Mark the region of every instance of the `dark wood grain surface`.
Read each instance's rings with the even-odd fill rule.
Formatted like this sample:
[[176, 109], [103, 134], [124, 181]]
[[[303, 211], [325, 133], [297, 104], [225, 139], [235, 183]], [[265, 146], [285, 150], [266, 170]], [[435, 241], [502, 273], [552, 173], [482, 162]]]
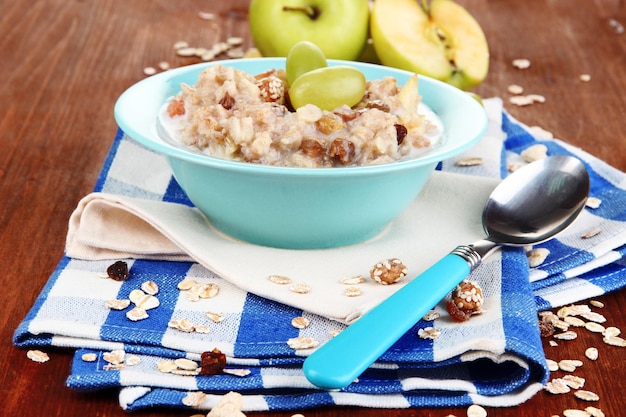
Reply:
[[[0, 5], [0, 245], [1, 314], [0, 385], [2, 416], [123, 416], [115, 392], [75, 393], [64, 386], [69, 370], [71, 355], [68, 351], [50, 351], [51, 361], [41, 365], [26, 359], [26, 352], [11, 346], [12, 334], [35, 300], [62, 255], [68, 217], [81, 197], [91, 191], [117, 129], [111, 110], [121, 91], [145, 77], [142, 69], [166, 61], [177, 67], [191, 62], [175, 55], [172, 45], [179, 40], [207, 48], [229, 36], [243, 36], [246, 48], [251, 46], [247, 23], [247, 1], [177, 1], [67, 0], [19, 1], [1, 0]], [[483, 26], [491, 48], [491, 68], [487, 80], [474, 91], [485, 97], [502, 97], [509, 112], [525, 124], [540, 126], [574, 145], [582, 148], [622, 170], [626, 170], [626, 34], [618, 29], [626, 22], [626, 4], [621, 0], [461, 0]], [[587, 379], [586, 388], [599, 393], [601, 400], [593, 404], [610, 416], [625, 415], [626, 403], [622, 392], [626, 374], [626, 350], [604, 345], [595, 334], [584, 334], [574, 342], [563, 343], [557, 348], [546, 346], [547, 356], [556, 359], [582, 358], [586, 347], [594, 345], [600, 349], [600, 359], [595, 362], [586, 361], [579, 374]], [[560, 416], [565, 408], [583, 408], [588, 405], [570, 395], [555, 396], [542, 392], [518, 408], [488, 408], [489, 416]], [[309, 417], [341, 415], [370, 416], [465, 416], [465, 409], [389, 410], [346, 408], [299, 410]], [[611, 325], [626, 328], [626, 290], [601, 297], [606, 306], [603, 311]], [[519, 108], [508, 103], [510, 83], [522, 85], [528, 93], [545, 95], [545, 103]], [[154, 410], [133, 413], [138, 416], [191, 415], [190, 411]], [[515, 69], [511, 62], [519, 57], [531, 60], [530, 69]], [[217, 17], [212, 23], [198, 18], [198, 11], [214, 12]], [[588, 73], [592, 80], [583, 83], [578, 77]], [[259, 415], [290, 416], [290, 412]]]

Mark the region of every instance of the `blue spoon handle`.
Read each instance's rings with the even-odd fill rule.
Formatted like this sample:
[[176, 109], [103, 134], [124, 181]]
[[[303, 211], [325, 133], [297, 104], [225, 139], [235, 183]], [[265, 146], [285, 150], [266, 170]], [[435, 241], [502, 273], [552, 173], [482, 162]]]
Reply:
[[350, 384], [413, 326], [460, 282], [470, 274], [471, 267], [467, 260], [456, 254], [450, 253], [345, 329], [314, 352], [304, 361], [303, 370], [306, 377], [312, 384], [324, 389], [340, 389]]

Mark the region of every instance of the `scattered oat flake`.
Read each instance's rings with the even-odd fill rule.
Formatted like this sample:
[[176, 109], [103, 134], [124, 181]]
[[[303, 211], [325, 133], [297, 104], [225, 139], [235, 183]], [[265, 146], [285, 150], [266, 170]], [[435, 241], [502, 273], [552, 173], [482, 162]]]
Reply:
[[157, 363], [157, 368], [160, 372], [165, 373], [170, 373], [178, 368], [176, 364], [175, 364], [173, 360], [162, 360]]
[[292, 292], [300, 294], [305, 294], [310, 292], [312, 287], [308, 284], [303, 282], [297, 282], [299, 283], [295, 283], [291, 286], [289, 288]]
[[533, 162], [537, 160], [543, 159], [547, 157], [547, 147], [542, 144], [537, 144], [529, 147], [522, 151], [520, 155], [524, 161], [529, 162]]
[[550, 250], [546, 248], [536, 248], [532, 249], [526, 253], [528, 259], [529, 265], [532, 268], [536, 267], [542, 264], [550, 254]]
[[576, 360], [569, 360], [565, 359], [567, 360], [562, 360], [558, 362], [559, 369], [565, 372], [573, 372], [579, 367], [583, 365], [582, 361]]
[[613, 326], [608, 326], [610, 327], [606, 327], [603, 333], [603, 336], [608, 337], [612, 337], [619, 336], [621, 332], [622, 331], [618, 328]]
[[104, 360], [111, 364], [119, 364], [124, 362], [125, 356], [125, 351], [123, 350], [117, 349], [119, 350], [113, 350], [108, 352], [104, 352], [102, 356]]
[[591, 79], [591, 75], [589, 74], [582, 74], [579, 76], [579, 80], [583, 82], [589, 82]]
[[598, 323], [605, 323], [607, 320], [605, 316], [599, 313], [588, 311], [589, 312], [584, 312], [580, 314], [580, 316], [587, 320], [592, 321]]
[[429, 310], [431, 311], [427, 312], [423, 318], [424, 321], [432, 321], [436, 320], [440, 318], [440, 313], [434, 310]]
[[543, 139], [553, 139], [555, 135], [551, 132], [539, 126], [532, 126], [529, 128], [532, 133], [538, 136]]
[[188, 47], [184, 47], [177, 49], [176, 50], [176, 54], [179, 56], [184, 57], [188, 57], [195, 56], [196, 54], [197, 49], [198, 48], [186, 46]]
[[355, 286], [350, 286], [345, 289], [344, 294], [348, 297], [357, 297], [362, 295], [362, 290], [359, 288]]
[[524, 88], [521, 86], [516, 84], [512, 84], [507, 87], [508, 92], [512, 94], [518, 95], [523, 93], [524, 92]]
[[563, 416], [566, 417], [590, 417], [589, 413], [585, 411], [577, 409], [565, 409], [563, 412]]
[[586, 314], [591, 312], [591, 308], [587, 305], [583, 304], [573, 305], [565, 306], [561, 308], [557, 311], [557, 316], [562, 318], [566, 316], [573, 315], [581, 315]]
[[562, 378], [555, 378], [548, 382], [544, 387], [545, 390], [550, 393], [555, 395], [569, 393], [571, 390], [569, 386], [565, 382]]
[[143, 71], [144, 75], [150, 76], [156, 74], [157, 71], [156, 68], [155, 68], [151, 66], [146, 66], [148, 67], [144, 67]]
[[341, 283], [345, 285], [356, 285], [365, 282], [365, 278], [361, 275], [357, 275], [355, 276], [354, 276], [342, 279]]
[[605, 327], [598, 323], [594, 322], [588, 322], [585, 324], [585, 328], [591, 332], [596, 333], [604, 333], [605, 329]]
[[299, 316], [301, 317], [297, 317], [293, 318], [291, 322], [292, 326], [298, 329], [303, 329], [309, 326], [310, 322], [310, 320], [304, 317]]
[[558, 345], [558, 343], [556, 341], [552, 340], [551, 340], [548, 342], [551, 347], [557, 347]]
[[162, 61], [158, 63], [158, 68], [163, 71], [170, 69], [170, 64], [166, 61]]
[[585, 356], [589, 359], [593, 361], [597, 360], [599, 356], [599, 352], [597, 348], [593, 347], [590, 347], [585, 350]]
[[50, 359], [48, 354], [40, 350], [28, 350], [26, 354], [27, 358], [28, 358], [34, 362], [41, 363], [47, 362]]
[[468, 406], [467, 413], [467, 417], [487, 417], [487, 411], [482, 407], [476, 404], [475, 404]]
[[178, 42], [174, 43], [173, 48], [176, 50], [189, 47], [189, 43], [186, 41], [180, 40], [182, 41], [176, 41]]
[[608, 337], [606, 336], [602, 338], [604, 342], [609, 345], [619, 347], [626, 347], [626, 339], [624, 339], [618, 336], [612, 336]]
[[577, 333], [573, 331], [564, 331], [566, 332], [555, 334], [553, 337], [558, 340], [573, 340], [577, 338]]
[[279, 285], [286, 285], [291, 283], [292, 282], [291, 278], [281, 275], [271, 275], [267, 278], [272, 282]]
[[455, 162], [455, 165], [461, 167], [466, 167], [475, 166], [483, 164], [483, 158], [479, 157], [470, 157], [466, 158], [460, 159]]
[[595, 228], [582, 233], [580, 237], [583, 239], [588, 239], [593, 237], [596, 236], [602, 232], [603, 231], [599, 228]]
[[546, 359], [549, 371], [554, 372], [558, 370], [559, 369], [558, 364], [556, 361], [550, 359]]
[[194, 331], [195, 327], [193, 323], [188, 319], [181, 319], [179, 320], [172, 320], [168, 322], [168, 327], [177, 329], [178, 330], [189, 333]]
[[531, 64], [530, 60], [521, 58], [520, 59], [516, 59], [512, 61], [513, 66], [516, 68], [521, 69], [525, 69], [529, 68]]
[[194, 328], [194, 330], [196, 333], [207, 334], [211, 332], [211, 330], [210, 326], [206, 325], [195, 325]]
[[586, 407], [585, 410], [591, 417], [605, 417], [605, 416], [604, 412], [599, 409], [595, 407], [591, 407], [590, 405], [590, 407]]
[[578, 376], [572, 375], [564, 375], [562, 379], [570, 388], [575, 389], [579, 389], [583, 387], [586, 381], [584, 378]]
[[207, 395], [199, 390], [194, 392], [188, 392], [186, 396], [182, 399], [182, 403], [187, 406], [191, 407], [196, 408], [200, 407], [207, 397]]
[[203, 20], [212, 20], [215, 18], [215, 14], [210, 12], [205, 12], [201, 11], [199, 12], [198, 13], [198, 17]]
[[574, 395], [579, 399], [586, 401], [594, 402], [595, 401], [599, 401], [599, 396], [595, 393], [591, 391], [585, 390], [578, 390], [574, 392]]
[[218, 323], [222, 322], [225, 318], [226, 317], [222, 314], [213, 312], [206, 312], [207, 317], [209, 317], [213, 322]]
[[572, 326], [579, 327], [585, 327], [587, 323], [583, 320], [575, 316], [567, 316], [562, 320], [564, 321], [568, 324]]
[[198, 363], [192, 360], [185, 358], [181, 358], [174, 360], [174, 362], [178, 369], [179, 368], [185, 370], [196, 370], [198, 367]]
[[433, 327], [427, 327], [425, 328], [420, 328], [418, 331], [418, 336], [423, 339], [427, 339], [434, 340], [438, 338], [441, 334], [441, 330]]
[[286, 343], [293, 349], [299, 350], [302, 349], [310, 349], [315, 347], [319, 345], [318, 341], [311, 337], [299, 336], [301, 337], [291, 338]]
[[592, 209], [596, 209], [599, 208], [602, 202], [602, 200], [596, 197], [588, 197], [585, 206]]
[[240, 377], [244, 377], [249, 375], [251, 374], [251, 370], [247, 369], [224, 369], [222, 372], [226, 374], [232, 375]]
[[97, 359], [97, 355], [94, 353], [86, 353], [82, 355], [81, 358], [84, 362], [95, 362]]
[[147, 294], [153, 296], [157, 294], [159, 290], [158, 284], [153, 281], [147, 281], [143, 283], [142, 282], [141, 289], [142, 291]]
[[522, 107], [523, 106], [527, 106], [533, 104], [533, 100], [527, 96], [516, 95], [518, 96], [509, 97], [509, 102], [514, 105]]
[[589, 303], [592, 306], [598, 308], [603, 308], [605, 307], [604, 303], [598, 300], [590, 300]]
[[130, 300], [126, 299], [112, 299], [114, 300], [109, 300], [106, 302], [106, 306], [111, 309], [114, 310], [123, 310], [127, 308], [130, 304]]
[[195, 285], [197, 285], [197, 281], [196, 281], [192, 279], [186, 279], [184, 280], [179, 282], [177, 286], [178, 289], [182, 291], [186, 291], [190, 289]]

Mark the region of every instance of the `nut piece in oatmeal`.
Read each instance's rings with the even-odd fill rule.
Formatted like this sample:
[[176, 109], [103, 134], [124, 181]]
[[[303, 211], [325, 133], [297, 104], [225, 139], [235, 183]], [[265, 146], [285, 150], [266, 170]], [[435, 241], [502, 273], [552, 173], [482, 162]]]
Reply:
[[216, 158], [278, 166], [307, 167], [337, 167], [382, 164], [415, 157], [432, 146], [442, 134], [443, 128], [436, 115], [423, 106], [418, 113], [420, 98], [417, 88], [417, 76], [413, 77], [402, 88], [392, 76], [367, 82], [364, 97], [354, 106], [343, 105], [331, 111], [323, 110], [311, 103], [294, 110], [289, 103], [289, 87], [284, 69], [274, 69], [255, 76], [234, 68], [217, 64], [204, 70], [195, 85], [181, 84], [181, 91], [166, 104], [159, 117], [161, 133], [182, 145]]

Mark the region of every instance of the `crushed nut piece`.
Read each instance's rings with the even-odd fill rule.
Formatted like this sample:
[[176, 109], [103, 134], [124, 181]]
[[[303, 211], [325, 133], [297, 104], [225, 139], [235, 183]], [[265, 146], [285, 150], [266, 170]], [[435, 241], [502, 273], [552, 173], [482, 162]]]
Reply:
[[392, 284], [401, 280], [406, 277], [408, 273], [408, 269], [404, 263], [398, 258], [388, 258], [390, 259], [383, 260], [375, 264], [370, 271], [370, 277], [375, 281], [383, 285]]

